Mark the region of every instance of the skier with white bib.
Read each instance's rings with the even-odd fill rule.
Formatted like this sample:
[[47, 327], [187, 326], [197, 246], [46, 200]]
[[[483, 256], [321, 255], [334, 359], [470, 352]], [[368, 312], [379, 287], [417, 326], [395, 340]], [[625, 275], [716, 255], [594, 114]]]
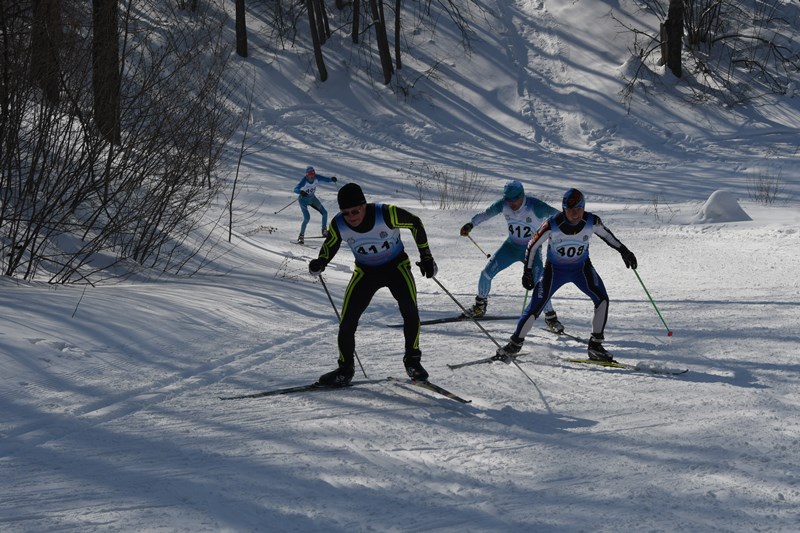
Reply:
[[[478, 290], [474, 305], [466, 311], [466, 316], [477, 318], [485, 316], [493, 279], [499, 272], [508, 268], [515, 263], [524, 261], [527, 245], [537, 228], [549, 217], [558, 213], [557, 209], [530, 195], [526, 195], [522, 183], [517, 179], [504, 184], [503, 197], [492, 204], [484, 211], [473, 216], [471, 220], [460, 229], [460, 236], [468, 236], [474, 227], [500, 214], [506, 219], [508, 234], [507, 238], [486, 264], [479, 277]], [[547, 328], [556, 333], [561, 333], [565, 330], [548, 299], [544, 309]], [[540, 254], [536, 252], [533, 256], [533, 270], [534, 280], [541, 276], [543, 266]]]
[[[595, 308], [592, 323], [592, 332], [588, 347], [589, 359], [608, 362], [614, 360], [602, 345], [608, 313], [609, 298], [602, 280], [594, 268], [589, 257], [589, 241], [593, 234], [620, 253], [626, 267], [636, 269], [638, 264], [635, 255], [614, 236], [597, 215], [585, 211], [585, 198], [579, 190], [572, 188], [563, 195], [562, 212], [551, 217], [542, 224], [528, 244], [526, 253], [522, 284], [525, 288], [533, 290], [532, 299], [520, 318], [508, 344], [497, 350], [497, 356], [504, 360], [519, 353], [525, 338], [552, 295], [567, 282], [572, 283], [592, 300]], [[537, 251], [548, 241], [547, 256], [542, 277], [535, 282], [533, 271]]]
[[327, 237], [317, 258], [309, 262], [309, 273], [319, 275], [336, 254], [342, 242], [348, 244], [355, 258], [354, 272], [345, 291], [338, 334], [338, 368], [321, 376], [318, 384], [333, 387], [349, 385], [354, 373], [355, 333], [361, 316], [378, 290], [386, 286], [398, 303], [404, 322], [405, 355], [403, 361], [408, 376], [419, 381], [427, 380], [429, 374], [421, 365], [421, 352], [419, 348], [420, 323], [417, 305], [417, 292], [410, 261], [400, 236], [400, 229], [410, 229], [420, 256], [419, 268], [425, 277], [432, 278], [438, 270], [428, 245], [426, 232], [421, 220], [415, 215], [397, 206], [378, 203], [367, 203], [361, 187], [354, 183], [348, 183], [339, 190], [338, 201], [340, 212], [332, 219]]
[[318, 183], [319, 182], [337, 183], [337, 176], [329, 177], [317, 174], [313, 166], [307, 166], [305, 175], [298, 183], [293, 190], [294, 194], [298, 194], [298, 201], [303, 217], [299, 235], [296, 242], [299, 244], [304, 244], [305, 234], [306, 227], [310, 220], [310, 213], [308, 209], [310, 207], [314, 209], [322, 215], [321, 228], [322, 237], [327, 237], [328, 213], [320, 201], [315, 195]]

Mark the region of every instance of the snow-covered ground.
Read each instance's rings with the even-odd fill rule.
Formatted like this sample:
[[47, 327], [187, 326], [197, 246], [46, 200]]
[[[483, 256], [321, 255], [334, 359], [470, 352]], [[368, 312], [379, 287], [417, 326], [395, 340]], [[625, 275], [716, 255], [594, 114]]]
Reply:
[[[329, 57], [329, 81], [315, 83], [308, 53], [268, 51], [266, 43], [251, 33], [250, 58], [242, 62], [256, 77], [254, 130], [274, 144], [246, 158], [234, 247], [202, 275], [140, 283], [55, 287], [0, 278], [0, 478], [0, 531], [652, 531], [797, 531], [800, 512], [800, 451], [798, 333], [800, 317], [799, 101], [779, 96], [734, 110], [681, 105], [682, 84], [659, 70], [626, 111], [617, 94], [631, 52], [606, 3], [593, 0], [569, 3], [488, 0], [471, 56], [459, 52], [442, 25], [436, 36], [420, 34], [414, 50], [453, 50], [434, 78], [417, 81], [412, 99], [399, 100], [382, 86], [366, 84], [344, 61]], [[573, 185], [586, 193], [588, 210], [597, 213], [639, 259], [639, 274], [673, 334], [671, 338], [639, 281], [616, 253], [595, 238], [591, 256], [612, 297], [606, 345], [623, 362], [690, 369], [680, 376], [602, 369], [563, 362], [586, 348], [533, 329], [521, 369], [497, 363], [451, 370], [445, 365], [488, 356], [513, 332], [514, 321], [483, 322], [488, 335], [470, 323], [426, 326], [422, 334], [423, 362], [435, 382], [473, 401], [467, 405], [386, 381], [344, 390], [222, 402], [217, 397], [309, 383], [336, 365], [336, 315], [321, 284], [306, 273], [315, 248], [292, 245], [301, 221], [296, 205], [274, 214], [293, 199], [291, 190], [309, 163], [323, 174], [361, 183], [369, 200], [397, 203], [423, 217], [440, 270], [436, 280], [464, 306], [472, 303], [485, 256], [457, 231], [473, 214], [487, 206], [509, 178], [520, 178], [528, 191], [558, 206], [562, 192]], [[402, 335], [386, 325], [400, 320], [394, 299], [381, 290], [363, 317], [357, 335], [357, 352], [369, 379], [402, 375]], [[420, 199], [414, 182], [427, 172], [485, 179], [490, 192], [477, 207], [441, 210], [432, 189]], [[587, 337], [592, 308], [588, 299], [569, 285], [557, 293], [553, 303], [569, 331]], [[495, 277], [489, 311], [517, 315], [525, 302], [518, 266]], [[436, 282], [417, 276], [422, 319], [456, 315], [460, 308]], [[351, 271], [352, 255], [343, 248], [323, 275], [337, 308]], [[472, 231], [479, 246], [492, 253], [504, 239], [504, 223], [498, 217]], [[759, 177], [778, 177], [782, 190], [778, 203], [753, 202], [748, 191]], [[631, 22], [643, 13], [625, 0], [612, 6], [615, 17]], [[322, 184], [317, 191], [332, 215], [336, 209], [334, 184]], [[338, 35], [326, 45], [335, 51], [350, 47], [347, 35]], [[424, 70], [409, 54], [405, 68]], [[409, 253], [416, 260], [412, 238], [403, 234]], [[308, 232], [320, 225], [315, 213]]]

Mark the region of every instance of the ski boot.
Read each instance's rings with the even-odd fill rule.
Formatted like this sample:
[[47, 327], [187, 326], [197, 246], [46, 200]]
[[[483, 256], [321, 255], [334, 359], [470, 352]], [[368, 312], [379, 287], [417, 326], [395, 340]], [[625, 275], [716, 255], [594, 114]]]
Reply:
[[421, 358], [421, 355], [406, 355], [403, 360], [407, 375], [412, 379], [418, 381], [426, 381], [429, 376], [428, 372], [423, 368], [420, 362]]
[[296, 241], [297, 244], [304, 244], [304, 234], [300, 233]]
[[475, 304], [470, 308], [466, 310], [465, 315], [467, 317], [476, 318], [480, 318], [486, 316], [487, 305], [488, 303], [487, 298], [483, 298], [478, 295], [475, 300]]
[[559, 334], [563, 334], [565, 329], [563, 325], [558, 319], [555, 311], [545, 314], [545, 322], [548, 330], [554, 333]]
[[319, 385], [327, 387], [343, 387], [349, 385], [354, 375], [354, 367], [340, 364], [338, 368], [321, 376], [318, 381]]
[[520, 351], [525, 340], [512, 335], [509, 342], [503, 347], [497, 349], [495, 359], [503, 362], [509, 364]]
[[588, 356], [591, 360], [603, 362], [613, 362], [613, 357], [605, 349], [602, 345], [603, 335], [596, 336], [593, 333], [588, 344]]

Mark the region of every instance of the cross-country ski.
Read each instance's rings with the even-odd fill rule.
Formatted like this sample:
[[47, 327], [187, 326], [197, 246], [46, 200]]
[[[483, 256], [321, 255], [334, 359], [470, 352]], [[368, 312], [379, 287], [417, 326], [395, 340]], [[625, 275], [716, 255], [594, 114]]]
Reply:
[[633, 365], [616, 361], [599, 361], [590, 359], [576, 358], [568, 358], [563, 360], [570, 363], [590, 365], [594, 365], [602, 367], [619, 369], [640, 372], [647, 372], [657, 374], [663, 374], [678, 375], [687, 373], [690, 369], [686, 368], [673, 368], [657, 365], [649, 365], [643, 364]]
[[321, 391], [330, 392], [345, 390], [353, 387], [374, 384], [389, 382], [397, 384], [402, 384], [414, 386], [422, 388], [447, 398], [455, 400], [462, 403], [469, 403], [472, 401], [463, 398], [427, 380], [416, 380], [405, 378], [389, 377], [385, 379], [352, 381], [346, 385], [338, 386], [329, 386], [323, 385], [317, 382], [310, 384], [274, 389], [252, 393], [219, 397], [220, 400], [228, 400], [253, 399], [281, 395], [310, 392], [317, 392]]
[[401, 378], [389, 377], [388, 380], [399, 385], [407, 385], [422, 388], [435, 393], [439, 395], [456, 401], [462, 403], [471, 403], [471, 400], [465, 399], [427, 380], [416, 380], [405, 378]]
[[[477, 318], [468, 317], [462, 314], [455, 316], [438, 318], [434, 319], [421, 320], [419, 325], [430, 325], [451, 323], [458, 322], [471, 322], [472, 320], [485, 321], [517, 320], [520, 316], [508, 315], [489, 315]], [[388, 324], [387, 327], [396, 328], [404, 326], [401, 324]]]
[[322, 391], [333, 391], [340, 390], [356, 386], [380, 383], [386, 380], [363, 380], [359, 381], [351, 381], [348, 385], [335, 387], [322, 385], [317, 382], [310, 384], [294, 386], [239, 395], [225, 396], [220, 396], [219, 399], [224, 400], [249, 399], [288, 394], [305, 392]]

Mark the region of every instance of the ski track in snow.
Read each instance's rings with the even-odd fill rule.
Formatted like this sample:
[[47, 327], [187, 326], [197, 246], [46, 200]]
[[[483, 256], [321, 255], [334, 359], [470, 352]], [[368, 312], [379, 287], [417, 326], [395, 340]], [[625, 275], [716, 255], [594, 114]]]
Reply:
[[[637, 93], [628, 118], [618, 117], [616, 97], [596, 94], [618, 86], [612, 50], [585, 44], [607, 27], [607, 5], [516, 0], [481, 3], [488, 11], [470, 60], [497, 65], [491, 76], [477, 71], [443, 30], [428, 37], [421, 28], [415, 44], [454, 50], [429, 78], [422, 75], [406, 106], [378, 86], [360, 86], [346, 61], [331, 61], [331, 79], [322, 88], [303, 58], [287, 49], [265, 60], [265, 38], [254, 33], [253, 63], [265, 92], [255, 104], [253, 131], [281, 131], [268, 155], [254, 153], [243, 162], [242, 210], [259, 205], [255, 224], [270, 231], [241, 231], [215, 274], [147, 283], [54, 288], [2, 279], [0, 345], [0, 476], [0, 529], [3, 533], [142, 531], [317, 531], [795, 532], [800, 505], [797, 335], [800, 281], [795, 271], [800, 243], [796, 174], [796, 131], [773, 123], [732, 128], [710, 111], [690, 119]], [[424, 326], [420, 343], [432, 381], [472, 401], [466, 406], [418, 388], [383, 382], [345, 389], [225, 402], [217, 397], [310, 383], [336, 365], [337, 318], [320, 283], [307, 274], [307, 264], [318, 252], [287, 243], [297, 235], [300, 215], [296, 206], [272, 216], [293, 198], [294, 172], [312, 162], [321, 173], [364, 183], [368, 199], [406, 206], [424, 220], [442, 283], [462, 305], [471, 305], [485, 257], [457, 231], [479, 208], [439, 209], [433, 193], [421, 203], [412, 178], [422, 161], [431, 165], [418, 172], [477, 169], [495, 196], [508, 178], [520, 177], [529, 191], [557, 206], [567, 184], [586, 188], [588, 205], [638, 257], [640, 274], [675, 336], [670, 338], [637, 279], [599, 238], [592, 241], [592, 259], [611, 296], [606, 346], [624, 363], [690, 369], [679, 376], [590, 367], [563, 361], [585, 355], [585, 345], [533, 329], [518, 364], [536, 383], [532, 385], [516, 366], [494, 363], [451, 370], [445, 365], [490, 356], [496, 344], [470, 322]], [[357, 353], [370, 379], [404, 375], [402, 331], [384, 326], [400, 319], [396, 304], [386, 291], [378, 292], [357, 331]], [[752, 222], [689, 224], [708, 192], [725, 188], [746, 199], [748, 176], [784, 175], [788, 202], [768, 206], [741, 201]], [[586, 297], [568, 285], [552, 301], [569, 332], [588, 338], [592, 308]], [[489, 305], [490, 313], [519, 314], [525, 297], [517, 264], [495, 277]], [[461, 310], [437, 284], [416, 275], [422, 317], [455, 315]], [[323, 273], [338, 310], [352, 269], [352, 255], [344, 248]], [[481, 248], [494, 253], [505, 231], [503, 221], [494, 218], [471, 233]], [[500, 345], [514, 331], [511, 320], [481, 324]], [[333, 216], [337, 186], [323, 183], [317, 193]], [[615, 2], [615, 16], [629, 17], [633, 7]], [[409, 234], [402, 235], [413, 262], [417, 257]], [[647, 121], [667, 110], [670, 123]], [[591, 86], [593, 68], [605, 74]], [[588, 56], [598, 65], [579, 68]]]
[[[613, 294], [608, 346], [624, 361], [662, 362], [691, 368], [684, 376], [651, 375], [566, 364], [555, 359], [583, 354], [584, 345], [542, 333], [529, 336], [521, 365], [535, 380], [541, 396], [515, 367], [497, 363], [449, 371], [444, 364], [480, 357], [493, 350], [491, 342], [469, 323], [426, 326], [422, 340], [432, 380], [474, 401], [465, 406], [420, 390], [384, 383], [338, 391], [224, 402], [216, 396], [312, 380], [334, 363], [335, 344], [321, 333], [335, 334], [335, 324], [309, 320], [306, 328], [271, 336], [268, 344], [251, 345], [157, 379], [145, 372], [140, 386], [89, 402], [69, 413], [39, 418], [4, 432], [0, 461], [13, 475], [15, 491], [0, 498], [4, 531], [29, 531], [60, 524], [61, 529], [104, 530], [104, 524], [170, 523], [197, 530], [257, 530], [270, 521], [287, 525], [286, 530], [315, 530], [322, 522], [335, 529], [357, 528], [453, 530], [473, 522], [480, 529], [580, 530], [583, 523], [599, 524], [598, 530], [637, 530], [645, 516], [653, 530], [735, 529], [734, 522], [758, 529], [759, 523], [786, 524], [799, 496], [788, 451], [797, 445], [798, 424], [782, 416], [788, 406], [796, 406], [797, 365], [786, 350], [794, 339], [748, 327], [753, 306], [779, 324], [786, 324], [796, 312], [787, 302], [764, 299], [774, 289], [768, 277], [755, 285], [727, 287], [723, 273], [655, 269], [670, 277], [648, 280], [677, 336], [671, 342], [658, 331], [660, 325], [613, 251], [594, 250], [595, 263]], [[777, 230], [733, 226], [709, 240], [705, 229], [676, 225], [637, 226], [622, 222], [612, 226], [640, 256], [642, 277], [652, 272], [659, 259], [658, 243], [674, 244], [685, 257], [713, 257], [732, 272], [739, 268], [734, 258]], [[400, 334], [383, 325], [397, 319], [390, 296], [378, 295], [359, 334], [358, 350], [371, 378], [402, 374]], [[584, 337], [591, 306], [582, 296], [563, 289], [554, 303], [568, 328]], [[517, 275], [499, 275], [491, 302], [494, 309], [518, 305]], [[455, 308], [430, 281], [419, 280], [422, 312], [446, 312]], [[471, 260], [434, 242], [443, 272], [457, 262], [477, 274], [483, 261], [477, 254]], [[137, 373], [147, 368], [108, 355], [93, 354], [91, 372], [102, 373], [106, 357], [118, 371]], [[798, 236], [783, 232], [790, 246], [764, 260], [763, 269], [782, 271]], [[483, 324], [501, 342], [513, 328], [513, 320]], [[348, 275], [333, 272], [327, 277], [337, 304]], [[471, 298], [473, 278], [452, 284], [457, 298]], [[85, 357], [85, 353], [67, 344], [40, 340], [35, 342]], [[27, 402], [34, 408], [37, 396], [56, 393], [44, 383]], [[244, 332], [235, 328], [221, 334], [232, 340]], [[280, 246], [279, 240], [266, 237], [261, 247]], [[36, 510], [28, 501], [46, 501], [45, 511]], [[720, 527], [718, 514], [725, 512], [730, 527]], [[740, 357], [760, 349], [760, 358]], [[738, 295], [731, 313], [730, 294]]]

